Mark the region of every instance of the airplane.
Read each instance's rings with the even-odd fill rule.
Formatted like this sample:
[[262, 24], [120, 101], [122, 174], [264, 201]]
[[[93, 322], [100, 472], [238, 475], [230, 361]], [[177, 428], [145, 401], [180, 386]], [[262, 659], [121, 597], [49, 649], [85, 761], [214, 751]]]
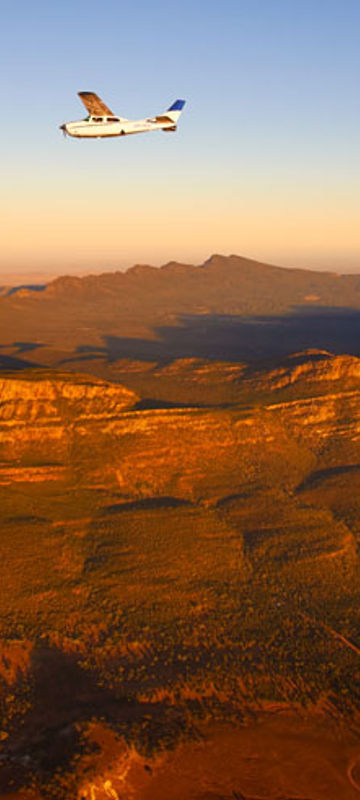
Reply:
[[89, 113], [85, 119], [62, 124], [60, 128], [64, 133], [76, 138], [99, 138], [115, 136], [121, 136], [138, 133], [143, 133], [158, 130], [173, 132], [177, 130], [177, 123], [185, 104], [184, 100], [177, 99], [164, 113], [154, 117], [140, 120], [131, 120], [115, 115], [105, 104], [96, 93], [84, 91], [77, 93]]

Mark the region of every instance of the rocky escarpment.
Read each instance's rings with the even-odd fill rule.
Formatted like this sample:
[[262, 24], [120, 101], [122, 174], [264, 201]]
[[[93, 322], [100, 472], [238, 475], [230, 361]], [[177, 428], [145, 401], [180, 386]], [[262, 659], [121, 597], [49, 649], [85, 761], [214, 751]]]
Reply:
[[138, 399], [135, 393], [122, 386], [105, 382], [92, 377], [60, 373], [44, 373], [30, 372], [21, 374], [3, 373], [0, 380], [0, 483], [7, 484], [20, 481], [38, 482], [63, 480], [68, 477], [73, 455], [71, 449], [74, 433], [82, 425], [89, 426], [99, 420], [104, 424], [135, 404]]
[[65, 373], [42, 373], [30, 372], [16, 377], [11, 373], [2, 373], [0, 380], [0, 426], [12, 425], [16, 426], [23, 425], [56, 423], [104, 418], [109, 418], [134, 405], [138, 399], [134, 392], [116, 384], [112, 384], [87, 376], [82, 376]]
[[[87, 378], [36, 373], [23, 378], [7, 375], [0, 384], [0, 450], [2, 462], [0, 477], [2, 482], [76, 479], [81, 485], [115, 489], [128, 499], [168, 495], [186, 499], [202, 499], [215, 500], [248, 487], [281, 485], [289, 488], [296, 487], [314, 468], [318, 469], [339, 458], [345, 463], [355, 463], [359, 459], [360, 425], [360, 388], [346, 388], [349, 375], [358, 375], [359, 360], [345, 358], [321, 361], [318, 369], [314, 359], [304, 372], [314, 381], [318, 375], [318, 386], [326, 373], [326, 392], [284, 401], [279, 398], [255, 407], [157, 409], [140, 411], [132, 407], [137, 399], [135, 394], [121, 386]], [[289, 379], [299, 380], [299, 366], [295, 365]], [[274, 383], [274, 372], [269, 375], [269, 387]]]
[[293, 354], [286, 359], [284, 364], [255, 378], [254, 384], [262, 385], [269, 390], [277, 390], [292, 386], [299, 388], [309, 385], [320, 384], [322, 387], [325, 382], [342, 382], [343, 387], [355, 384], [360, 385], [360, 359], [354, 356], [346, 355], [337, 356], [329, 352], [320, 350], [309, 350], [299, 353]]
[[116, 417], [104, 413], [103, 417], [55, 420], [43, 425], [34, 422], [4, 425], [0, 428], [0, 442], [3, 464], [0, 473], [0, 480], [8, 482], [10, 469], [12, 480], [40, 480], [41, 473], [46, 480], [54, 480], [54, 468], [61, 469], [68, 477], [72, 474], [85, 485], [117, 488], [128, 498], [161, 495], [173, 495], [185, 498], [220, 497], [225, 493], [235, 491], [242, 485], [259, 481], [267, 484], [268, 460], [272, 459], [277, 481], [295, 483], [302, 478], [311, 461], [311, 455], [301, 443], [297, 443], [272, 416], [259, 413], [249, 415], [234, 411], [194, 410], [164, 410], [119, 412]]

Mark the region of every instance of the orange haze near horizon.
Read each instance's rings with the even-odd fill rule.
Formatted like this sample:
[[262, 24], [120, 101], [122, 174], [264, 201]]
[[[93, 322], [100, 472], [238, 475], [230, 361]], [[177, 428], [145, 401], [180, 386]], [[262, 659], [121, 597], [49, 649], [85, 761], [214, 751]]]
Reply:
[[0, 273], [45, 271], [58, 273], [127, 268], [136, 263], [162, 264], [170, 260], [201, 263], [214, 252], [239, 254], [279, 265], [352, 272], [360, 270], [360, 233], [355, 198], [349, 188], [330, 192], [315, 186], [309, 195], [308, 187], [262, 184], [258, 181], [239, 188], [224, 179], [211, 192], [211, 181], [204, 175], [202, 180], [194, 180], [190, 185], [185, 181], [173, 192], [173, 186], [162, 185], [155, 194], [151, 185], [142, 187], [140, 202], [136, 185], [127, 187], [126, 203], [106, 181], [97, 185], [96, 196], [92, 190], [90, 179], [77, 184], [68, 193], [65, 182], [55, 190], [47, 180], [43, 180], [36, 192], [31, 181], [18, 192], [16, 182], [0, 206], [4, 232], [0, 260]]

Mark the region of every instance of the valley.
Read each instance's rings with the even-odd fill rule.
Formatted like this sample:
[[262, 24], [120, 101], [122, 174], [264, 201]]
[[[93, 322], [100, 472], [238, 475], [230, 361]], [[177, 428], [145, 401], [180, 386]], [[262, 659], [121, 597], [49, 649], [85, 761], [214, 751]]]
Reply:
[[[358, 796], [360, 745], [359, 547], [360, 543], [360, 360], [357, 356], [355, 287], [338, 299], [342, 316], [331, 316], [332, 334], [326, 339], [326, 327], [309, 328], [307, 313], [296, 324], [296, 337], [284, 337], [283, 319], [291, 327], [293, 318], [288, 295], [278, 289], [292, 278], [291, 298], [304, 291], [336, 306], [332, 291], [334, 276], [318, 277], [279, 275], [273, 292], [249, 321], [241, 318], [257, 293], [249, 265], [241, 264], [239, 287], [234, 276], [240, 264], [230, 262], [225, 291], [235, 296], [227, 305], [209, 307], [210, 285], [197, 332], [172, 320], [166, 346], [156, 337], [153, 306], [135, 330], [127, 325], [127, 313], [119, 314], [107, 275], [99, 292], [99, 276], [73, 281], [70, 294], [86, 290], [77, 312], [90, 322], [85, 344], [71, 326], [61, 333], [53, 305], [67, 285], [65, 278], [33, 297], [19, 293], [0, 299], [6, 321], [2, 347], [3, 368], [0, 372], [0, 796], [12, 800], [82, 799], [178, 800], [351, 800]], [[183, 283], [183, 295], [178, 291], [178, 313], [189, 313], [186, 277], [191, 287], [206, 279], [178, 265], [164, 270]], [[162, 283], [162, 276], [137, 267], [116, 281], [126, 283], [129, 309], [139, 293], [137, 275]], [[114, 309], [114, 346], [102, 351], [103, 321], [110, 303]], [[353, 344], [346, 349], [340, 321], [346, 317]], [[217, 327], [206, 321], [208, 313], [231, 314]], [[206, 269], [224, 274], [227, 266], [214, 259]], [[74, 312], [71, 305], [60, 312], [66, 326]], [[353, 328], [342, 304], [352, 304]], [[274, 311], [272, 324], [258, 318]], [[100, 300], [89, 300], [94, 285]]]

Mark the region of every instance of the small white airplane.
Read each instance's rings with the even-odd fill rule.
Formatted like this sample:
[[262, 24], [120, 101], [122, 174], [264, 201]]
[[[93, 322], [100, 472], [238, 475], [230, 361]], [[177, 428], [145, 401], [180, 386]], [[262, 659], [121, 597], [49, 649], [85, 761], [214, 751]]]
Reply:
[[59, 127], [64, 133], [74, 137], [83, 138], [97, 138], [117, 136], [161, 130], [173, 132], [177, 130], [177, 123], [185, 104], [184, 100], [177, 99], [167, 111], [155, 117], [139, 120], [130, 120], [113, 114], [100, 98], [94, 92], [79, 92], [78, 94], [89, 114], [84, 120], [65, 123]]

